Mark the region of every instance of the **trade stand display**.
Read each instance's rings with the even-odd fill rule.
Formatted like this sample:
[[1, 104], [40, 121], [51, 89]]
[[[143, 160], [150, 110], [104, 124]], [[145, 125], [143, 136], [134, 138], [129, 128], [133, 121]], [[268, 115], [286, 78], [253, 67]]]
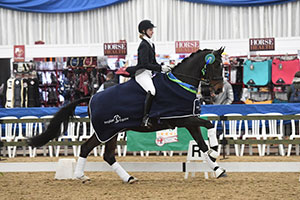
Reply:
[[6, 103], [5, 107], [7, 108], [20, 107], [39, 107], [40, 105], [39, 95], [38, 88], [38, 82], [36, 70], [36, 66], [34, 62], [14, 62], [13, 65], [13, 72], [11, 77], [7, 80]]
[[242, 103], [243, 103], [241, 99], [242, 97], [242, 91], [245, 86], [243, 82], [243, 69], [244, 59], [242, 58], [230, 58], [230, 59], [223, 61], [224, 65], [224, 77], [226, 77], [231, 85], [233, 90], [234, 96], [233, 104]]
[[258, 104], [271, 103], [287, 103], [287, 96], [286, 89], [292, 82], [295, 73], [300, 70], [299, 60], [296, 56], [296, 54], [287, 54], [285, 55], [270, 55], [248, 56], [236, 56], [230, 57], [230, 63], [224, 65], [225, 73], [225, 77], [227, 77], [233, 88], [234, 94], [234, 103]]
[[97, 92], [100, 86], [105, 80], [105, 76], [107, 72], [117, 68], [115, 66], [115, 60], [102, 56], [100, 57], [57, 57], [33, 59], [33, 61], [25, 62], [14, 62], [13, 67], [12, 76], [6, 81], [7, 89], [2, 92], [6, 94], [5, 108], [28, 107], [58, 107], [69, 102], [83, 97], [90, 96]]

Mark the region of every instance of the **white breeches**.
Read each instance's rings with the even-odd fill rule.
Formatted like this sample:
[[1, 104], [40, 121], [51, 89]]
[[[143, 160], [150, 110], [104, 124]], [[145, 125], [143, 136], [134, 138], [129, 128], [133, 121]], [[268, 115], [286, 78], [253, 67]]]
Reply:
[[156, 92], [152, 79], [152, 72], [149, 70], [141, 69], [136, 71], [135, 79], [140, 86], [147, 92], [150, 91], [151, 95], [155, 96]]

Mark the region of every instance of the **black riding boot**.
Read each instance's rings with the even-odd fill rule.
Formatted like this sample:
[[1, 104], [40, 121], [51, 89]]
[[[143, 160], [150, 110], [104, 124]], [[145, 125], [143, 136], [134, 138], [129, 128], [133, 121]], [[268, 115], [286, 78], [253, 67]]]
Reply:
[[147, 127], [151, 127], [152, 125], [149, 121], [149, 113], [152, 105], [152, 101], [154, 97], [149, 91], [146, 96], [144, 108], [144, 114], [141, 126]]

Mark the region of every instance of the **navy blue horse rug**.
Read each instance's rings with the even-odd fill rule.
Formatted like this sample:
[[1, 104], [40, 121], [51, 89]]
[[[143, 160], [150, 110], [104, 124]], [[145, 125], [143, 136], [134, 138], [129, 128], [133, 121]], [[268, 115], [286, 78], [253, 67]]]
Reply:
[[[89, 105], [92, 125], [96, 132], [98, 138], [102, 143], [107, 141], [124, 128], [132, 128], [137, 127], [142, 123], [143, 111], [146, 93], [133, 78], [127, 82], [111, 87], [101, 92], [95, 94], [92, 98]], [[152, 78], [156, 89], [156, 94], [153, 101], [150, 113], [150, 118], [167, 118], [182, 117], [194, 115], [198, 115], [200, 112], [200, 108], [199, 103], [196, 97], [196, 90], [194, 87], [181, 82], [171, 73], [167, 74], [169, 75], [158, 73]]]

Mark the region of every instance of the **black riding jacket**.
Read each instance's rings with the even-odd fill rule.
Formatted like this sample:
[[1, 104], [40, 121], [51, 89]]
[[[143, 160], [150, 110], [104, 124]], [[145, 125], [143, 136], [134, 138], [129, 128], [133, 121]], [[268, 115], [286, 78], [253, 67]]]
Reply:
[[143, 38], [138, 48], [138, 61], [137, 65], [132, 67], [129, 67], [125, 70], [127, 71], [131, 74], [135, 74], [135, 72], [139, 69], [148, 69], [148, 70], [161, 72], [161, 65], [160, 65], [157, 63], [155, 55], [156, 55], [155, 50], [155, 46], [151, 47], [151, 45], [145, 40]]

